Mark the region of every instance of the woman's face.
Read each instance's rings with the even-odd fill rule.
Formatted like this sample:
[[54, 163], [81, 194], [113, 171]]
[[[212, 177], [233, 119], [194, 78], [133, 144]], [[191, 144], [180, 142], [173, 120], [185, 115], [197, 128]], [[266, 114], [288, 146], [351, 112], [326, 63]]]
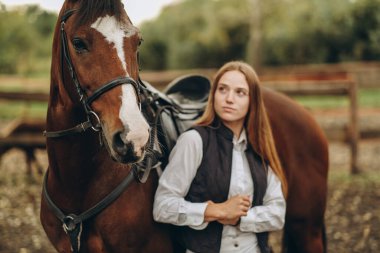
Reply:
[[214, 108], [216, 113], [223, 122], [227, 125], [233, 124], [237, 124], [243, 126], [245, 118], [248, 112], [249, 108], [249, 86], [245, 77], [244, 74], [237, 70], [233, 70], [227, 72], [223, 74], [219, 81], [215, 92], [214, 103]]

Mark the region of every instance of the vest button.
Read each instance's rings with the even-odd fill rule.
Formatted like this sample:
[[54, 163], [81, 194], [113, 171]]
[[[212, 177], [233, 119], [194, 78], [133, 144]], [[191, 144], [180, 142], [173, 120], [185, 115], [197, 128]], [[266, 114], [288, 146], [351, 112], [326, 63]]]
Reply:
[[234, 247], [238, 247], [239, 246], [237, 242], [236, 244], [235, 242]]

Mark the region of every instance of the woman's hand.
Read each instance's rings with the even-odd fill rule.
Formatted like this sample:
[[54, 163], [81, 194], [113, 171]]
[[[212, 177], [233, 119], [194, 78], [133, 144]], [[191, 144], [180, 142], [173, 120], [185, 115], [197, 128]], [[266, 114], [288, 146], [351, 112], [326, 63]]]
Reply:
[[250, 197], [248, 196], [237, 195], [232, 197], [226, 201], [222, 203], [221, 202], [222, 207], [225, 211], [225, 217], [224, 217], [218, 220], [237, 220], [242, 216], [246, 216], [249, 209], [251, 205]]
[[238, 224], [240, 221], [240, 216], [239, 218], [231, 219], [226, 219], [216, 220], [220, 223], [224, 225], [230, 225], [234, 226], [238, 225]]
[[205, 222], [215, 221], [216, 220], [223, 224], [235, 225], [238, 221], [241, 216], [246, 216], [249, 209], [251, 205], [250, 197], [248, 196], [236, 195], [226, 201], [222, 203], [215, 203], [211, 201], [208, 201], [208, 205], [205, 211]]

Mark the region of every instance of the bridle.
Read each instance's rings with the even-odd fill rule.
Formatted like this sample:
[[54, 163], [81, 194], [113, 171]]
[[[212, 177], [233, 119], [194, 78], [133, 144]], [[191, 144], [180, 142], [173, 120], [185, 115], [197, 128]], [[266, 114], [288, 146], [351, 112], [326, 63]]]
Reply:
[[[137, 96], [139, 100], [140, 110], [141, 108], [140, 93], [141, 87], [140, 89], [141, 84], [137, 82], [130, 77], [120, 77], [110, 81], [99, 88], [93, 92], [92, 96], [87, 96], [79, 82], [77, 75], [73, 66], [68, 48], [67, 35], [65, 31], [65, 25], [68, 18], [77, 10], [73, 9], [65, 12], [61, 18], [61, 64], [61, 75], [64, 79], [63, 66], [64, 61], [66, 61], [67, 66], [79, 97], [80, 103], [81, 101], [83, 107], [86, 114], [87, 120], [79, 124], [72, 128], [56, 131], [44, 131], [44, 135], [48, 138], [55, 138], [83, 132], [90, 128], [98, 133], [101, 129], [100, 124], [100, 120], [98, 116], [91, 108], [91, 104], [103, 94], [116, 87], [123, 84], [130, 84], [133, 86]], [[93, 117], [97, 121], [93, 123]]]
[[[157, 136], [157, 120], [160, 113], [151, 108], [151, 113], [153, 113], [154, 119], [151, 129], [152, 129], [148, 145], [148, 150], [150, 150], [143, 162], [137, 164], [133, 164], [131, 169], [127, 176], [115, 189], [99, 202], [89, 209], [78, 215], [74, 214], [64, 214], [60, 208], [56, 205], [47, 192], [47, 186], [48, 170], [45, 174], [43, 185], [43, 195], [50, 209], [61, 222], [64, 230], [68, 234], [70, 241], [73, 253], [78, 253], [80, 249], [81, 235], [83, 227], [83, 222], [99, 213], [119, 197], [123, 191], [127, 188], [134, 179], [141, 183], [145, 183], [149, 175], [150, 169], [159, 166], [158, 158], [161, 156], [160, 152], [154, 149], [154, 143]], [[73, 66], [68, 47], [67, 36], [65, 30], [65, 25], [67, 20], [76, 10], [72, 9], [65, 12], [61, 19], [61, 70], [63, 79], [63, 64], [65, 61], [68, 68], [80, 100], [86, 114], [87, 120], [71, 128], [57, 131], [44, 131], [44, 135], [48, 138], [60, 138], [65, 136], [83, 133], [90, 129], [96, 132], [101, 132], [100, 120], [97, 114], [91, 109], [91, 104], [103, 94], [109, 91], [115, 87], [124, 84], [131, 84], [136, 92], [140, 109], [143, 103], [148, 109], [154, 101], [155, 94], [148, 90], [140, 78], [136, 81], [130, 77], [123, 77], [117, 78], [107, 83], [93, 92], [91, 96], [87, 96], [80, 84]], [[94, 123], [92, 119], [97, 120]]]

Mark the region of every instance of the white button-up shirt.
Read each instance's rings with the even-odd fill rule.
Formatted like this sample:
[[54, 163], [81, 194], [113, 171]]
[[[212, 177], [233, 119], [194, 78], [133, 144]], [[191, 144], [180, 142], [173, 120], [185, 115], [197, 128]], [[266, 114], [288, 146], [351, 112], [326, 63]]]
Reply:
[[[203, 155], [203, 145], [201, 137], [196, 130], [191, 130], [184, 133], [178, 138], [177, 142], [170, 155], [168, 164], [160, 178], [155, 198], [153, 212], [154, 219], [159, 222], [169, 223], [180, 226], [189, 226], [194, 229], [200, 230], [206, 228], [208, 223], [204, 221], [204, 213], [208, 203], [193, 203], [185, 200], [184, 198], [187, 194], [191, 184], [201, 163]], [[281, 182], [269, 166], [267, 178], [267, 189], [263, 199], [263, 205], [250, 208], [246, 216], [241, 217], [241, 221], [239, 226], [224, 225], [223, 229], [220, 252], [224, 253], [233, 252], [241, 252], [260, 253], [255, 233], [278, 230], [282, 228], [284, 224], [286, 204], [281, 188]], [[234, 137], [233, 142], [231, 178], [229, 193], [228, 198], [237, 195], [247, 195], [252, 196], [254, 190], [252, 178], [248, 162], [245, 153], [247, 146], [247, 138], [244, 128], [238, 140]], [[188, 253], [192, 251], [187, 250]]]

